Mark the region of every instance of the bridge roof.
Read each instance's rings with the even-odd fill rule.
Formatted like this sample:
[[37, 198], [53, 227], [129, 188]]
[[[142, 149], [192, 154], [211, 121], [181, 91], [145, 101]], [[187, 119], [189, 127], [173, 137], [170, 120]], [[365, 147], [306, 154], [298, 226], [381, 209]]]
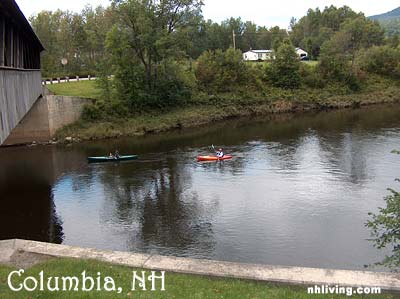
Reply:
[[9, 18], [12, 24], [21, 29], [28, 34], [30, 38], [42, 52], [45, 48], [31, 26], [29, 22], [24, 15], [15, 0], [0, 0], [0, 16], [3, 15]]

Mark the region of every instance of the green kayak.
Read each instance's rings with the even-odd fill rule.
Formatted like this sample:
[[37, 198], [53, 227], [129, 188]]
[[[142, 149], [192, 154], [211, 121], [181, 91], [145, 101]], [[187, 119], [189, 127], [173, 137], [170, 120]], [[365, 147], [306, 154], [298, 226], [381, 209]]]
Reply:
[[108, 162], [112, 162], [127, 161], [139, 159], [137, 155], [128, 155], [126, 156], [119, 156], [118, 158], [112, 157], [106, 157], [108, 156], [102, 157], [88, 157], [88, 162], [91, 163], [97, 163]]

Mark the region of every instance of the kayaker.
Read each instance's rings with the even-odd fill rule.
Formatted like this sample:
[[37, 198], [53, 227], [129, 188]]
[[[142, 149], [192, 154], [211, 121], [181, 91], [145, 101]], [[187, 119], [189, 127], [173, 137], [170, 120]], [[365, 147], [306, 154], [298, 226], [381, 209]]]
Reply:
[[117, 159], [121, 158], [120, 157], [119, 151], [117, 150], [115, 150], [114, 158], [115, 157]]
[[219, 158], [223, 158], [224, 157], [224, 153], [222, 148], [218, 148], [220, 149], [216, 152], [216, 156]]
[[111, 153], [109, 153], [109, 158], [114, 158], [114, 155]]

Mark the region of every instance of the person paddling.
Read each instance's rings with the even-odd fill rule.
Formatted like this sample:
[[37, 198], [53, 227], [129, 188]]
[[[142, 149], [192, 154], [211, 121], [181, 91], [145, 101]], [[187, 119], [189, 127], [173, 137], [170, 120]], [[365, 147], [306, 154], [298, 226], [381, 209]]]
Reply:
[[119, 151], [117, 150], [115, 150], [115, 154], [114, 155], [115, 159], [119, 159], [120, 157]]
[[218, 152], [217, 150], [216, 152], [216, 156], [220, 159], [224, 157], [224, 152], [222, 148], [219, 148]]

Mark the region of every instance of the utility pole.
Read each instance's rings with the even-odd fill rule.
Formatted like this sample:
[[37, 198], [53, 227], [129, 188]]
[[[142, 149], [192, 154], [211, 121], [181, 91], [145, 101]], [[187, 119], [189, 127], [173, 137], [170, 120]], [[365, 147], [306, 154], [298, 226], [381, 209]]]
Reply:
[[235, 51], [236, 49], [236, 35], [234, 29], [232, 33], [233, 35], [232, 34], [233, 40], [233, 47]]

